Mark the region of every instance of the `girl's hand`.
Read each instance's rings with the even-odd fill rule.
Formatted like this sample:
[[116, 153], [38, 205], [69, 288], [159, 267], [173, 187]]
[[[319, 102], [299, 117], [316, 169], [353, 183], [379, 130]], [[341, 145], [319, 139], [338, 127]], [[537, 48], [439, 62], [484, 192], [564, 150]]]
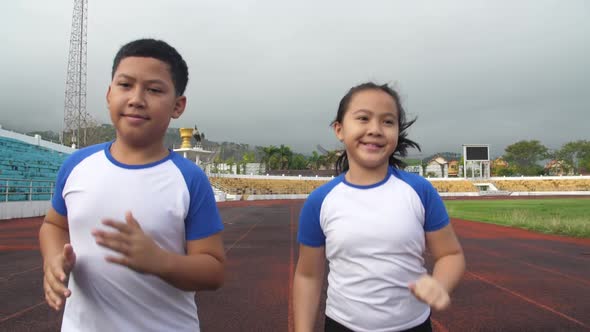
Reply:
[[50, 260], [45, 262], [44, 267], [44, 276], [43, 283], [46, 301], [50, 307], [57, 311], [62, 309], [65, 303], [65, 299], [71, 295], [71, 291], [66, 288], [68, 277], [75, 264], [76, 256], [71, 245], [66, 243], [61, 253]]
[[110, 262], [126, 266], [138, 272], [154, 274], [157, 272], [157, 264], [162, 262], [164, 251], [155, 243], [153, 239], [144, 233], [139, 224], [134, 218], [130, 212], [127, 212], [125, 217], [126, 221], [125, 223], [109, 219], [103, 220], [103, 224], [115, 229], [115, 232], [108, 232], [100, 230], [95, 230], [91, 233], [95, 238], [97, 244], [103, 247], [108, 248], [122, 254], [122, 256], [107, 256], [106, 260]]
[[450, 298], [446, 289], [435, 279], [429, 275], [423, 275], [418, 281], [408, 286], [414, 296], [419, 300], [424, 302], [437, 311], [446, 309], [450, 304]]

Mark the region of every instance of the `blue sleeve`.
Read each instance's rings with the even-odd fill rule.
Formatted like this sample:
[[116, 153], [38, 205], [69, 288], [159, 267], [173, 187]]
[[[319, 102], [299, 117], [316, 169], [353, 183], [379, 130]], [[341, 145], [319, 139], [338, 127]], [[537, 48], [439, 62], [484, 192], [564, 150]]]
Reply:
[[326, 239], [320, 224], [320, 211], [323, 199], [323, 197], [319, 197], [318, 192], [312, 192], [304, 204], [300, 214], [298, 236], [298, 242], [304, 245], [312, 247], [320, 247], [325, 245], [325, 241]]
[[425, 216], [424, 231], [429, 232], [438, 230], [449, 224], [449, 217], [442, 199], [436, 190], [429, 181], [425, 180], [425, 183], [423, 187], [423, 194], [421, 196], [425, 211]]
[[90, 155], [105, 149], [109, 142], [93, 145], [76, 151], [67, 158], [61, 166], [58, 172], [53, 195], [52, 200], [52, 206], [55, 211], [64, 216], [67, 216], [67, 209], [63, 195], [65, 184], [69, 176], [75, 167]]
[[424, 178], [418, 175], [395, 169], [392, 169], [395, 175], [410, 185], [415, 190], [419, 197], [424, 208], [425, 212], [424, 231], [429, 232], [438, 230], [449, 224], [449, 217], [442, 199], [432, 184]]
[[63, 195], [63, 191], [67, 178], [71, 172], [71, 168], [69, 167], [69, 163], [66, 161], [60, 168], [58, 172], [56, 181], [53, 195], [51, 203], [54, 210], [58, 213], [63, 216], [67, 216], [67, 209]]
[[189, 191], [190, 197], [189, 209], [185, 221], [185, 226], [186, 240], [195, 240], [205, 238], [222, 231], [224, 228], [216, 203], [213, 191], [209, 181], [205, 173], [198, 166], [182, 157], [178, 156], [173, 160], [183, 175]]

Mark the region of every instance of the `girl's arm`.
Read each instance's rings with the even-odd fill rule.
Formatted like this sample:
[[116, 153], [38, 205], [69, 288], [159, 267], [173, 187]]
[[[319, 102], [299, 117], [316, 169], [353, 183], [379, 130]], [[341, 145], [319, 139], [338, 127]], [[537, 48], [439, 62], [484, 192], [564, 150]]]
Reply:
[[325, 247], [311, 247], [300, 244], [299, 257], [294, 277], [293, 292], [294, 326], [296, 332], [309, 332], [313, 331], [317, 315], [325, 274]]
[[409, 287], [413, 294], [420, 300], [426, 303], [435, 310], [442, 310], [447, 308], [450, 304], [450, 294], [461, 278], [465, 269], [465, 259], [460, 245], [450, 224], [439, 230], [426, 233], [426, 239], [428, 247], [435, 261], [434, 268], [432, 276], [428, 275], [423, 276]]
[[435, 261], [433, 272], [433, 278], [438, 281], [449, 295], [460, 280], [465, 270], [465, 258], [460, 244], [450, 223], [448, 225], [439, 230], [426, 233], [426, 239], [427, 245]]

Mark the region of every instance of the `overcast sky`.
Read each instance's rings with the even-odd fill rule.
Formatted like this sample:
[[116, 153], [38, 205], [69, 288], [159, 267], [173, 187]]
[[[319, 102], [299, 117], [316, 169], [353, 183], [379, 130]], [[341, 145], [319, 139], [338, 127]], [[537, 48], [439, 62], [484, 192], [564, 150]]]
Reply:
[[[170, 124], [174, 127], [198, 125], [210, 140], [263, 145], [288, 145], [298, 152], [310, 153], [318, 143], [327, 148], [340, 147], [329, 125], [335, 116], [338, 102], [351, 86], [370, 80], [392, 84], [402, 96], [402, 102], [411, 117], [418, 116], [409, 136], [423, 145], [423, 157], [434, 152], [461, 152], [461, 144], [480, 143], [490, 144], [492, 156], [502, 154], [506, 145], [525, 139], [537, 139], [553, 150], [569, 140], [590, 139], [590, 2], [585, 0], [523, 1], [343, 1], [284, 1], [215, 1], [90, 0], [88, 19], [88, 72], [87, 110], [99, 122], [109, 123], [105, 99], [113, 57], [120, 46], [134, 39], [148, 37], [163, 39], [177, 48], [189, 65], [188, 104], [184, 115]], [[0, 69], [0, 124], [22, 130], [61, 130], [63, 121], [64, 98], [73, 1], [19, 0], [2, 2], [0, 16], [0, 35], [2, 42]]]

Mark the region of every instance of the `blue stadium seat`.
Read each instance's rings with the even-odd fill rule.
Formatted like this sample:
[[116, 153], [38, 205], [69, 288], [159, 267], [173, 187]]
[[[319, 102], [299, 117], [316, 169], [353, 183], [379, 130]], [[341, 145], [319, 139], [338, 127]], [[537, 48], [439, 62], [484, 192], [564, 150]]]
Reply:
[[58, 170], [63, 162], [67, 158], [67, 154], [58, 152], [10, 138], [0, 137], [0, 200], [6, 200], [5, 194], [7, 186], [9, 191], [8, 201], [22, 201], [29, 200], [29, 195], [32, 200], [47, 200], [51, 198], [50, 196], [52, 185], [56, 178]]

